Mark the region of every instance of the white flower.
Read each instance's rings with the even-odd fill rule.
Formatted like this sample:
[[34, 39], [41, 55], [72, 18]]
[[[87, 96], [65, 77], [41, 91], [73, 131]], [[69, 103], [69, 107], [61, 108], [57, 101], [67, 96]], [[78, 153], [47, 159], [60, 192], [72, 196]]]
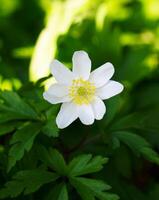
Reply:
[[55, 79], [58, 82], [50, 86], [50, 87], [43, 95], [46, 100], [52, 104], [63, 103], [59, 112], [56, 119], [57, 126], [62, 129], [70, 125], [74, 121], [79, 118], [82, 123], [86, 125], [93, 124], [95, 118], [98, 120], [102, 119], [106, 111], [105, 103], [102, 101], [118, 94], [123, 91], [123, 85], [118, 82], [110, 80], [114, 73], [114, 68], [112, 64], [108, 62], [91, 72], [91, 61], [87, 53], [83, 51], [76, 51], [73, 55], [72, 61], [73, 63], [73, 68], [72, 73], [70, 70], [57, 60], [53, 60], [51, 64], [51, 72]]

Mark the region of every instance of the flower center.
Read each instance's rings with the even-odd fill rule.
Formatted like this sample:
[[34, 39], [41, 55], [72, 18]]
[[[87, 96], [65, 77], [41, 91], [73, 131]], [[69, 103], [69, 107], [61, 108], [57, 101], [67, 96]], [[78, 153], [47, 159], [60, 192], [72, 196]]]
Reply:
[[87, 89], [83, 87], [79, 87], [77, 91], [77, 92], [79, 96], [83, 96], [87, 95]]
[[69, 95], [72, 99], [75, 104], [80, 105], [84, 104], [88, 104], [94, 99], [95, 93], [95, 89], [96, 89], [93, 83], [92, 83], [88, 81], [86, 81], [81, 78], [79, 79], [77, 79], [73, 80], [72, 84], [69, 89]]

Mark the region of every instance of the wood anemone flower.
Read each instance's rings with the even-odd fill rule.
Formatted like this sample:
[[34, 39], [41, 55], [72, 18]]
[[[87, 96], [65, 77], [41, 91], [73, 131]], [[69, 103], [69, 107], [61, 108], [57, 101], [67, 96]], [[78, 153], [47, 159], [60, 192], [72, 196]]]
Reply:
[[44, 92], [43, 96], [45, 100], [46, 100], [52, 104], [62, 103], [61, 108], [57, 116], [56, 121], [58, 128], [64, 128], [70, 125], [74, 121], [79, 118], [82, 123], [88, 125], [93, 124], [95, 119], [98, 120], [102, 119], [106, 111], [106, 107], [103, 100], [107, 99], [120, 93], [124, 88], [122, 84], [116, 81], [110, 80], [114, 73], [114, 68], [112, 64], [108, 62], [91, 72], [91, 61], [88, 55], [85, 51], [75, 51], [72, 59], [73, 65], [73, 69], [71, 71], [61, 63], [57, 60], [53, 60], [50, 66], [52, 75], [54, 76], [57, 82], [50, 86], [48, 90]]

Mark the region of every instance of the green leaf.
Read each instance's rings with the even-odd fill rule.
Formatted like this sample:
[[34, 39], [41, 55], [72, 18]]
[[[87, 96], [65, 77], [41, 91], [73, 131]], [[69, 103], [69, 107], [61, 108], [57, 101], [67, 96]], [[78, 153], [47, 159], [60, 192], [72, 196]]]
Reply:
[[13, 124], [12, 124], [6, 123], [8, 124], [3, 124], [1, 125], [0, 123], [0, 136], [7, 134], [11, 132], [15, 129], [15, 125], [14, 127]]
[[141, 151], [142, 155], [148, 159], [148, 160], [157, 164], [159, 164], [159, 154], [152, 149], [148, 147], [144, 147], [146, 148], [142, 148]]
[[37, 154], [40, 160], [44, 163], [49, 167], [55, 171], [59, 174], [64, 176], [67, 175], [67, 167], [64, 159], [62, 155], [55, 149], [50, 148], [48, 151], [44, 146], [40, 145], [38, 145], [37, 148]]
[[49, 194], [45, 200], [68, 200], [68, 193], [66, 184], [62, 183], [59, 183], [61, 184], [55, 186], [51, 192]]
[[106, 191], [110, 189], [111, 187], [102, 181], [100, 180], [85, 178], [78, 177], [74, 177], [70, 179], [71, 184], [75, 187], [77, 191], [83, 200], [95, 200], [95, 197], [101, 200], [115, 200], [119, 199], [117, 195], [108, 193]]
[[22, 117], [23, 116], [14, 113], [10, 111], [6, 111], [0, 110], [0, 124], [3, 123], [13, 120], [17, 119], [21, 119]]
[[134, 113], [123, 117], [115, 122], [113, 124], [111, 128], [111, 130], [115, 131], [118, 130], [122, 130], [132, 128], [140, 128], [143, 123], [144, 120], [142, 119], [144, 119], [146, 115], [144, 114], [142, 117], [141, 113]]
[[41, 163], [43, 163], [48, 167], [54, 170], [53, 167], [52, 156], [50, 155], [50, 151], [47, 150], [49, 149], [46, 149], [43, 145], [39, 144], [40, 145], [36, 145], [36, 156], [38, 159], [39, 160], [43, 162]]
[[5, 110], [9, 112], [13, 112], [14, 113], [30, 119], [38, 119], [38, 115], [37, 114], [25, 101], [20, 98], [18, 94], [12, 91], [4, 91], [1, 93], [1, 97], [4, 101], [4, 105], [2, 106], [1, 104], [0, 108]]
[[24, 126], [20, 129], [16, 131], [16, 132], [13, 136], [10, 142], [12, 145], [12, 146], [9, 151], [8, 172], [14, 165], [15, 165], [17, 161], [21, 159], [23, 156], [25, 151], [27, 151], [28, 152], [31, 148], [33, 144], [35, 138], [38, 134], [40, 132], [41, 124], [37, 123], [32, 123]]
[[53, 168], [58, 174], [63, 175], [67, 175], [67, 167], [64, 159], [62, 155], [63, 154], [58, 153], [60, 152], [55, 149], [50, 149], [49, 153], [50, 153], [51, 160]]
[[120, 140], [119, 142], [118, 138], [114, 137], [112, 137], [112, 141], [111, 145], [113, 150], [114, 150], [120, 147]]
[[75, 175], [80, 171], [84, 169], [87, 164], [92, 158], [92, 155], [90, 154], [86, 154], [88, 155], [81, 155], [75, 158], [69, 163], [68, 170], [70, 171], [70, 175]]
[[96, 172], [100, 171], [103, 167], [103, 163], [104, 164], [109, 160], [106, 158], [101, 157], [103, 156], [95, 156], [93, 159], [91, 154], [86, 154], [88, 155], [81, 155], [75, 158], [70, 162], [68, 168], [70, 177], [71, 176], [78, 176], [82, 175]]
[[59, 194], [57, 200], [68, 200], [68, 195], [67, 188], [65, 184], [63, 184], [60, 189]]
[[115, 122], [111, 128], [113, 130], [121, 130], [133, 128], [141, 130], [145, 130], [150, 131], [154, 130], [155, 131], [159, 131], [159, 125], [158, 121], [159, 115], [159, 107], [155, 107], [155, 110], [154, 108], [152, 109], [140, 112], [133, 113], [123, 117], [116, 122]]
[[37, 145], [36, 148], [36, 154], [38, 158], [38, 160], [40, 160], [48, 167], [55, 171], [59, 174], [65, 176], [66, 176], [68, 171], [67, 166], [63, 157], [61, 153], [55, 149], [50, 148], [49, 150], [42, 145]]
[[[36, 155], [38, 158], [38, 159], [42, 161], [42, 163], [46, 164], [45, 165], [53, 170], [55, 170], [56, 167], [54, 167], [55, 164], [53, 158], [52, 160], [53, 156], [52, 153], [52, 149], [50, 148], [49, 150], [47, 149], [42, 145], [36, 145]], [[62, 163], [64, 162], [63, 160]], [[63, 165], [65, 165], [64, 163]]]
[[44, 134], [45, 134], [50, 137], [58, 137], [59, 135], [59, 130], [55, 122], [55, 119], [53, 119], [48, 121], [47, 122], [45, 126], [44, 126], [42, 130]]
[[13, 122], [9, 122], [1, 124], [0, 125], [0, 136], [5, 135], [12, 132], [17, 128], [20, 126], [21, 126], [22, 122], [18, 121], [11, 121]]
[[71, 178], [70, 180], [70, 184], [71, 183], [74, 188], [75, 186], [75, 190], [76, 189], [78, 193], [81, 197], [83, 200], [95, 200], [95, 198], [93, 194], [89, 188], [88, 188], [83, 184], [79, 181], [78, 180], [77, 178]]
[[46, 124], [44, 126], [42, 132], [43, 130], [43, 133], [50, 137], [58, 137], [59, 133], [59, 130], [56, 124], [56, 116], [59, 109], [59, 106], [55, 105], [53, 106], [47, 110], [45, 114], [46, 114]]
[[142, 155], [147, 159], [157, 164], [159, 164], [159, 155], [152, 149], [150, 144], [142, 137], [136, 134], [130, 132], [122, 131], [118, 131], [120, 132], [115, 132], [113, 133], [113, 137], [115, 137], [119, 139], [121, 141], [127, 145], [138, 155]]
[[48, 120], [53, 120], [57, 114], [59, 110], [60, 106], [57, 104], [58, 105], [51, 106], [46, 112], [46, 116]]
[[28, 194], [32, 193], [36, 191], [43, 185], [50, 182], [54, 181], [59, 177], [57, 174], [38, 169], [34, 169], [36, 170], [26, 170], [18, 172], [13, 178], [13, 180], [6, 183], [4, 188], [0, 190], [0, 198], [12, 197], [11, 198], [18, 196], [23, 192], [25, 193], [23, 194]]

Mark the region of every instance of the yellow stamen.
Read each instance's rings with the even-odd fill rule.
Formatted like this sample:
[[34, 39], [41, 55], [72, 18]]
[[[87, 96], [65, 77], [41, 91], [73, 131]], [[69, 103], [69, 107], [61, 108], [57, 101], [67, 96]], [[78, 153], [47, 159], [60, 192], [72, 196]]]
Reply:
[[79, 79], [77, 79], [73, 80], [72, 84], [69, 89], [69, 95], [72, 99], [75, 104], [80, 105], [84, 104], [88, 104], [92, 101], [93, 101], [95, 95], [95, 91], [96, 89], [93, 83], [92, 83], [88, 81], [86, 81], [81, 78]]

